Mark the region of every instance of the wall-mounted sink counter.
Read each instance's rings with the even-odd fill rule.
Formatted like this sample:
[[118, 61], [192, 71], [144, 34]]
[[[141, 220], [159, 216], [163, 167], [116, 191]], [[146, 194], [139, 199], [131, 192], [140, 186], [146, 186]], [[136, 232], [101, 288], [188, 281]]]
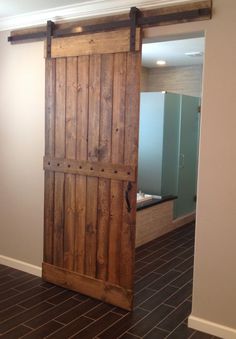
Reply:
[[168, 196], [157, 198], [155, 196], [151, 199], [146, 201], [141, 201], [140, 203], [137, 199], [137, 211], [148, 208], [152, 206], [164, 203], [168, 201], [172, 201], [178, 198], [176, 197], [178, 196], [169, 195]]

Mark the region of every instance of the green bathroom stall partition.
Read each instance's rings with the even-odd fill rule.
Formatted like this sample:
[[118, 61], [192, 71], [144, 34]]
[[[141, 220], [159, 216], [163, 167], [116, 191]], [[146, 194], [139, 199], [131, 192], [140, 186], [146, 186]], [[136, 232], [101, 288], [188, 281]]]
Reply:
[[139, 157], [138, 164], [139, 168], [138, 173], [138, 189], [148, 194], [159, 195], [161, 194], [162, 178], [162, 168], [163, 146], [163, 134], [164, 112], [164, 107], [165, 97], [163, 93], [155, 92], [147, 92], [141, 93], [140, 102], [140, 118], [139, 141]]
[[170, 195], [175, 195], [179, 198], [174, 202], [174, 217], [177, 218], [195, 211], [196, 205], [194, 198], [196, 194], [197, 170], [198, 140], [199, 126], [199, 115], [198, 110], [199, 102], [199, 98], [170, 93], [149, 92], [141, 93], [140, 110], [139, 152], [138, 188], [148, 194], [159, 195], [163, 196]]
[[197, 174], [198, 147], [199, 121], [199, 115], [198, 111], [199, 103], [199, 98], [190, 96], [182, 95], [181, 99], [179, 144], [179, 159], [177, 183], [178, 188], [177, 193], [178, 198], [175, 202], [174, 207], [174, 216], [177, 218], [195, 211], [196, 207], [195, 196], [196, 196]]
[[181, 96], [179, 94], [167, 93], [165, 95], [164, 124], [163, 134], [162, 165], [162, 176], [161, 195], [165, 196], [168, 195], [178, 195], [178, 182], [179, 148], [180, 119]]

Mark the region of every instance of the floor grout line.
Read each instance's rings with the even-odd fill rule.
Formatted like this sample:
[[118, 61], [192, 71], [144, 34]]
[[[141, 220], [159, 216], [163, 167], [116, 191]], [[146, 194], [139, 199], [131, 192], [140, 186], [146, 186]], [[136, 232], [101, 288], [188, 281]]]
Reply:
[[[190, 278], [192, 266], [191, 262], [193, 257], [192, 251], [194, 245], [193, 240], [194, 230], [192, 224], [176, 230], [156, 240], [151, 242], [148, 246], [136, 251], [137, 256], [136, 265], [140, 265], [135, 274], [135, 284], [138, 288], [135, 293], [135, 297], [142, 301], [134, 308], [134, 312], [139, 310], [142, 317], [131, 325], [123, 333], [119, 335], [119, 338], [126, 334], [138, 338], [143, 338], [129, 331], [136, 326], [147, 318], [158, 308], [162, 305], [168, 307], [169, 313], [155, 325], [150, 324], [151, 328], [144, 334], [144, 338], [155, 328], [163, 331], [169, 336], [182, 322], [178, 323], [175, 329], [170, 332], [165, 329], [158, 327], [160, 323], [177, 310], [184, 302], [191, 303], [190, 295], [182, 301], [176, 306], [168, 304], [167, 300], [179, 292], [177, 302], [181, 297], [181, 289], [186, 294], [183, 287], [191, 283], [192, 279], [185, 280], [185, 273]], [[94, 314], [95, 319], [87, 315], [101, 305], [100, 303], [88, 309], [77, 317], [67, 323], [57, 320], [61, 316], [67, 312], [73, 311], [74, 308], [91, 300], [88, 296], [85, 300], [76, 299], [76, 295], [62, 301], [60, 298], [55, 300], [58, 304], [48, 300], [61, 294], [66, 290], [64, 290], [28, 308], [19, 304], [16, 305], [20, 308], [19, 312], [3, 321], [8, 321], [17, 316], [44, 302], [48, 304], [50, 308], [29, 319], [25, 320], [26, 323], [42, 315], [50, 310], [53, 310], [69, 300], [76, 300], [79, 304], [64, 311], [62, 306], [62, 313], [49, 320], [45, 322], [40, 326], [33, 328], [23, 323], [11, 328], [8, 332], [20, 325], [25, 326], [31, 330], [28, 334], [35, 331], [46, 325], [52, 321], [62, 326], [47, 336], [49, 336], [65, 328], [75, 321], [82, 317], [90, 320], [90, 323], [71, 336], [76, 337], [83, 331], [93, 324], [98, 323], [105, 317], [109, 318], [109, 313], [115, 314], [118, 319], [95, 335], [95, 338], [99, 339], [102, 333], [108, 330], [117, 323], [123, 320], [125, 325], [125, 319], [130, 313], [119, 313], [119, 310], [114, 307], [107, 311], [105, 306], [103, 315], [101, 315], [103, 308]], [[46, 290], [36, 294], [39, 295], [54, 288], [55, 286], [49, 288], [41, 286], [43, 282], [34, 278], [22, 279], [28, 275], [19, 275], [13, 271], [0, 267], [0, 277], [4, 277], [4, 271], [8, 272], [11, 279], [12, 289], [16, 294], [8, 298], [13, 298], [26, 293], [36, 287], [40, 286]], [[151, 301], [153, 297], [162, 291], [167, 286], [172, 287], [166, 290], [168, 291], [176, 290], [171, 293], [160, 303], [156, 305], [150, 303], [150, 308], [155, 306], [152, 310], [148, 309], [143, 306], [146, 302]], [[31, 282], [34, 286], [21, 291], [19, 286], [24, 286]], [[169, 277], [176, 276], [166, 281], [165, 276], [172, 271], [176, 272]], [[157, 289], [149, 287], [155, 282], [162, 279], [157, 285]], [[7, 282], [3, 283], [3, 291], [7, 289]], [[21, 279], [25, 281], [15, 285], [16, 281]], [[32, 298], [33, 296], [19, 302], [20, 303]], [[10, 306], [2, 311], [4, 311], [11, 307]], [[180, 286], [175, 285], [175, 281]], [[35, 279], [35, 285], [32, 281]], [[93, 326], [93, 330], [97, 328]], [[91, 330], [87, 330], [87, 334]]]

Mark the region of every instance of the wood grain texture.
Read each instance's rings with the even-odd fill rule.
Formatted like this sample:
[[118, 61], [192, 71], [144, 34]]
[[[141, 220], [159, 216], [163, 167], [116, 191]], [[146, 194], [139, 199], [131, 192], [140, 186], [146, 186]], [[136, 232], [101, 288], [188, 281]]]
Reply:
[[[139, 115], [139, 104], [141, 61], [141, 57], [140, 53], [128, 53], [127, 60], [127, 68], [129, 71], [127, 75], [126, 88], [126, 112], [125, 127], [124, 154], [124, 164], [137, 164], [138, 160]], [[120, 284], [124, 287], [133, 289], [134, 269], [134, 264], [135, 232], [136, 216], [137, 182], [133, 182], [131, 188], [132, 189], [128, 192], [130, 201], [131, 211], [128, 211], [126, 201], [123, 200], [123, 220], [121, 228], [120, 276], [121, 279]], [[125, 195], [129, 185], [128, 181], [123, 183], [123, 195]]]
[[136, 181], [137, 171], [137, 166], [132, 166], [107, 162], [102, 161], [97, 162], [93, 161], [81, 161], [69, 159], [58, 158], [48, 157], [44, 157], [44, 169], [48, 171], [60, 172], [64, 173], [73, 174], [79, 174], [93, 177], [106, 178], [118, 180], [128, 180], [132, 182]]
[[[50, 59], [45, 61], [45, 91], [46, 95], [45, 102], [45, 112], [46, 110], [45, 119], [45, 156], [54, 156], [54, 126], [55, 104], [55, 87], [56, 79], [55, 81], [56, 64], [55, 60]], [[44, 260], [49, 263], [53, 263], [53, 248], [54, 218], [52, 212], [54, 208], [54, 173], [45, 171], [44, 184], [44, 249]]]
[[[130, 32], [129, 28], [119, 30], [106, 32], [102, 32], [91, 34], [81, 35], [64, 38], [53, 38], [51, 48], [51, 54], [53, 58], [83, 55], [88, 55], [101, 54], [112, 53], [125, 52], [129, 51], [130, 47]], [[139, 35], [140, 28], [137, 28], [136, 41], [136, 50], [139, 50], [140, 46], [140, 33]]]
[[[112, 123], [112, 109], [113, 87], [114, 54], [107, 54], [102, 56], [101, 61], [101, 99], [100, 122], [99, 145], [99, 152], [98, 157], [100, 162], [109, 164], [111, 161], [111, 145]], [[97, 250], [97, 278], [107, 280], [108, 264], [108, 247], [109, 233], [110, 211], [110, 180], [107, 178], [100, 178], [98, 185], [98, 226], [97, 241], [98, 245]]]
[[[49, 136], [54, 142], [55, 153], [46, 153], [44, 160], [44, 168], [47, 173], [55, 176], [55, 184], [46, 186], [53, 191], [53, 202], [50, 206], [53, 217], [53, 239], [52, 246], [53, 260], [45, 260], [44, 276], [46, 280], [62, 285], [130, 310], [132, 306], [133, 269], [134, 265], [136, 193], [139, 107], [140, 52], [127, 52], [117, 53], [115, 48], [113, 53], [96, 54], [61, 58], [56, 58], [55, 85], [55, 99], [52, 103], [55, 110], [53, 134]], [[129, 196], [132, 208], [128, 212], [125, 200], [127, 186], [133, 183]]]
[[53, 248], [53, 261], [54, 265], [62, 267], [64, 266], [64, 217], [65, 219], [64, 212], [64, 174], [62, 173], [55, 173], [54, 199], [54, 225]]
[[[87, 142], [88, 132], [88, 102], [89, 92], [88, 88], [89, 80], [89, 57], [85, 56], [78, 56], [78, 75], [77, 92], [78, 90], [77, 99], [77, 136], [76, 159], [78, 160], [87, 161], [87, 148], [88, 140]], [[86, 176], [82, 175], [76, 175], [76, 217], [75, 224], [76, 222], [75, 235], [75, 255], [74, 270], [80, 273], [84, 273], [85, 257], [85, 238], [86, 216], [86, 198], [87, 180]]]
[[[101, 55], [92, 55], [90, 58], [89, 89], [89, 105], [88, 128], [88, 161], [98, 161], [99, 134], [100, 98], [100, 88], [101, 66]], [[85, 243], [85, 274], [94, 277], [96, 276], [96, 272], [97, 234], [97, 227], [98, 183], [98, 178], [94, 177], [87, 177], [87, 199], [86, 220]]]
[[[65, 84], [66, 76], [66, 61], [65, 57], [60, 59], [56, 60], [56, 101], [55, 105], [56, 109], [55, 124], [55, 157], [65, 157], [65, 108], [66, 88]], [[63, 173], [55, 173], [54, 207], [54, 254], [53, 263], [58, 266], [63, 267], [64, 263], [64, 221], [65, 217], [64, 212], [64, 177], [65, 177]]]
[[95, 298], [103, 301], [126, 309], [131, 311], [132, 298], [133, 300], [132, 291], [125, 289], [117, 285], [113, 284], [91, 277], [72, 272], [62, 268], [58, 267], [45, 263], [43, 263], [43, 280], [50, 281], [54, 280], [56, 284], [57, 284], [68, 289], [70, 289]]
[[[69, 29], [71, 33], [80, 32], [88, 26], [90, 25], [99, 24], [115, 21], [128, 20], [129, 18], [129, 12], [118, 15], [113, 15], [102, 17], [69, 22], [56, 22], [54, 31], [57, 32], [65, 29]], [[192, 3], [179, 4], [174, 6], [158, 6], [154, 9], [148, 10], [142, 10], [143, 17], [147, 17], [174, 13], [178, 13], [185, 12], [193, 10], [200, 10], [205, 8], [212, 9], [212, 0], [199, 0]], [[11, 37], [18, 36], [28, 34], [43, 32], [46, 34], [46, 26], [33, 27], [11, 31]], [[211, 11], [207, 14], [199, 14], [199, 16], [195, 18], [191, 18], [179, 20], [175, 19], [166, 22], [156, 23], [156, 25], [166, 25], [178, 23], [183, 22], [187, 22], [203, 20], [207, 20], [211, 19]], [[43, 40], [42, 38], [34, 40]], [[149, 27], [148, 23], [145, 27]]]
[[[75, 57], [73, 58], [67, 58], [66, 81], [66, 108], [65, 131], [65, 141], [66, 151], [65, 151], [67, 159], [76, 159], [76, 127], [77, 105], [77, 58]], [[74, 268], [74, 261], [75, 217], [76, 194], [75, 189], [75, 175], [71, 174], [65, 174], [65, 213], [64, 236], [64, 267], [71, 270]]]
[[56, 100], [55, 104], [56, 108], [55, 123], [55, 157], [64, 158], [65, 154], [65, 124], [66, 112], [65, 108], [66, 96], [66, 62], [67, 62], [66, 58], [61, 58], [56, 61]]
[[[164, 6], [159, 8], [148, 10], [143, 12], [143, 16], [146, 17], [159, 15], [161, 16], [170, 15], [176, 13], [186, 13], [186, 16], [181, 16], [174, 18], [169, 18], [169, 20], [164, 20], [163, 22], [160, 18], [160, 22], [156, 22], [155, 24], [151, 25], [143, 26], [144, 31], [144, 35], [146, 28], [148, 31], [149, 27], [158, 26], [174, 25], [174, 24], [190, 22], [198, 21], [207, 20], [211, 19], [211, 10], [209, 13], [205, 14], [203, 12], [202, 16], [199, 12], [199, 10], [204, 9], [212, 9], [212, 0], [204, 0], [202, 1], [195, 1], [191, 3], [182, 4], [178, 4], [170, 6]], [[199, 16], [195, 17], [187, 17], [187, 13], [191, 11], [198, 11]]]
[[54, 128], [55, 108], [55, 97], [56, 75], [56, 60], [54, 59], [47, 59], [45, 62], [45, 92], [46, 94], [45, 101], [45, 154], [47, 156], [54, 156], [54, 149], [55, 145], [54, 140], [54, 134], [55, 126]]
[[[114, 56], [114, 63], [113, 102], [112, 131], [112, 150], [111, 159], [112, 163], [118, 163], [123, 164], [124, 160], [125, 115], [125, 108], [127, 65], [127, 53], [119, 53]], [[109, 243], [108, 279], [109, 282], [118, 284], [120, 281], [120, 267], [119, 263], [120, 259], [120, 226], [122, 222], [123, 196], [123, 190], [122, 192], [123, 183], [116, 180], [111, 180], [110, 203], [110, 220]]]

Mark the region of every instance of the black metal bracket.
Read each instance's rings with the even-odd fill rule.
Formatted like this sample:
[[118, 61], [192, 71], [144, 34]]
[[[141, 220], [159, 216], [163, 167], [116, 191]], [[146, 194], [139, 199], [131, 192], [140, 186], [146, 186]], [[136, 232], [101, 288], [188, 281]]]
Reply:
[[139, 9], [135, 7], [131, 7], [129, 17], [130, 15], [130, 51], [135, 51], [136, 37], [136, 29], [138, 25], [138, 19], [141, 13]]
[[53, 34], [54, 24], [55, 23], [51, 21], [47, 21], [47, 25], [46, 40], [46, 56], [47, 58], [51, 58], [51, 41]]

